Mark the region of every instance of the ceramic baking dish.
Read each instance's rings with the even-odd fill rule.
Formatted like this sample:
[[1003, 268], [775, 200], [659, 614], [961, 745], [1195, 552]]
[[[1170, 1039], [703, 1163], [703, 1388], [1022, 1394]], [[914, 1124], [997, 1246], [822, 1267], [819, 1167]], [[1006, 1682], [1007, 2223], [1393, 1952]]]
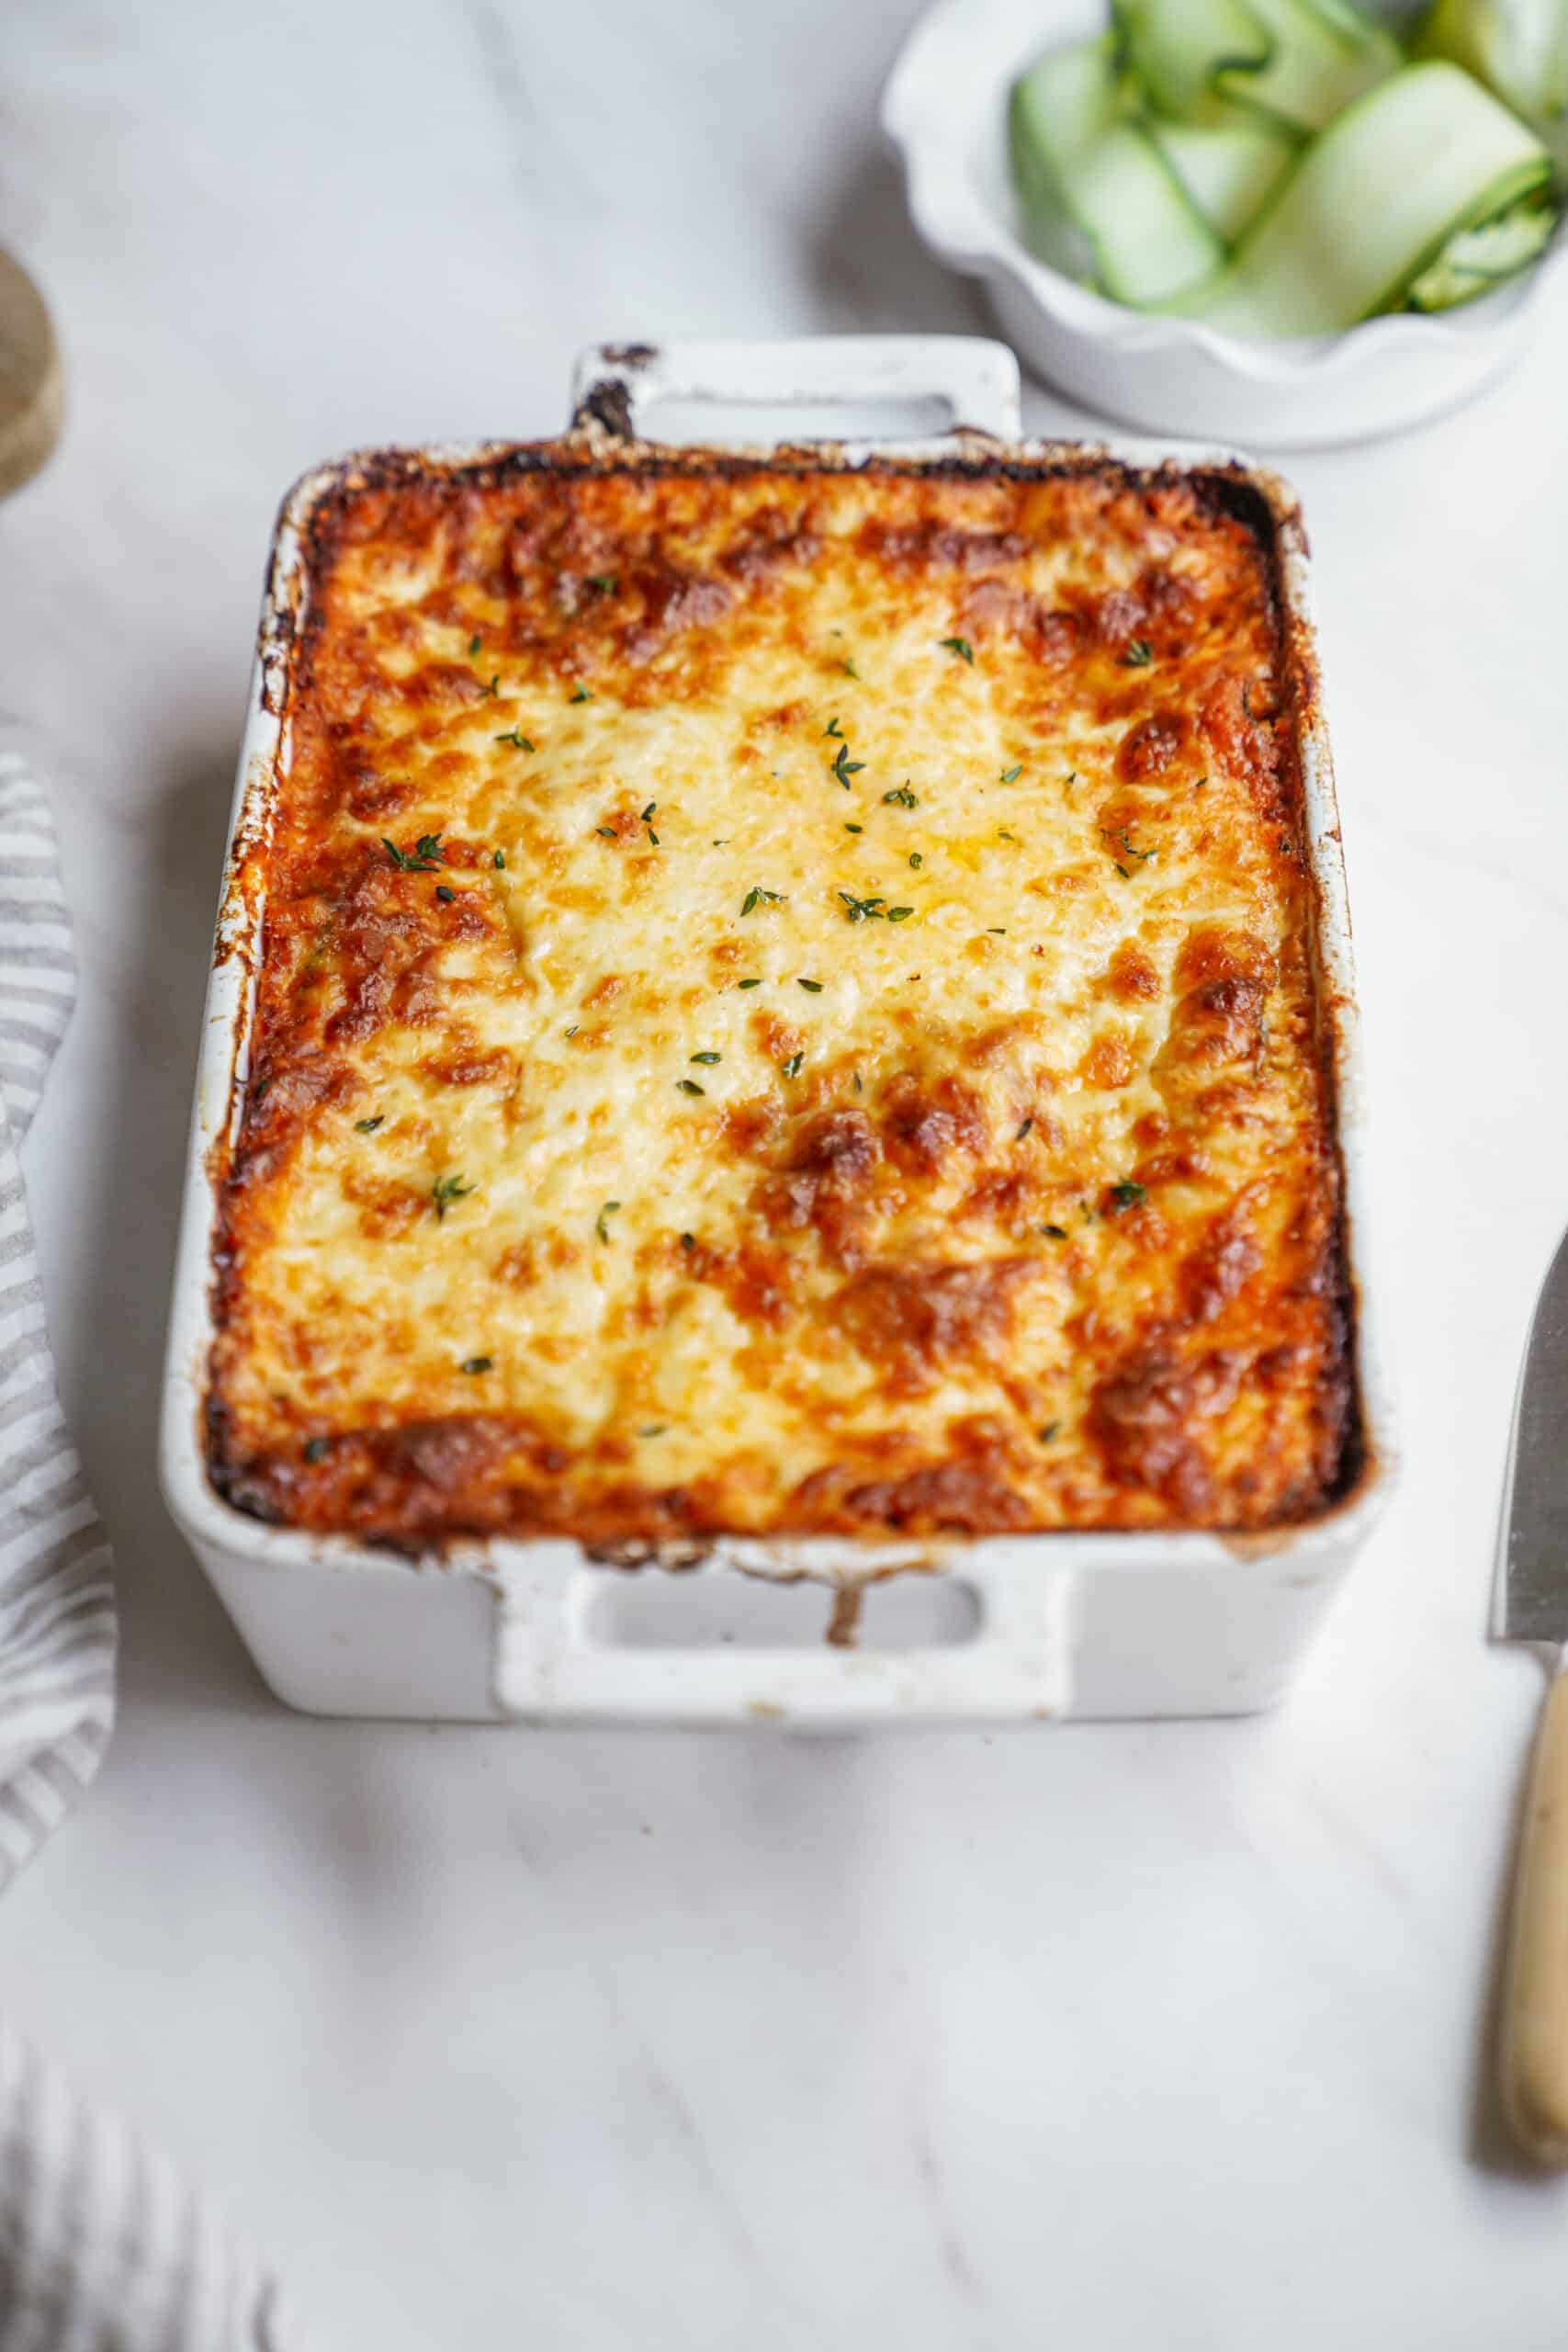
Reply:
[[[165, 1496], [274, 1690], [295, 1707], [328, 1714], [545, 1722], [780, 1724], [813, 1729], [902, 1723], [1247, 1713], [1276, 1700], [1381, 1504], [1390, 1474], [1390, 1434], [1363, 1261], [1364, 1159], [1362, 1090], [1338, 824], [1306, 602], [1305, 541], [1292, 498], [1271, 475], [1249, 476], [1274, 520], [1290, 688], [1298, 718], [1316, 912], [1316, 976], [1342, 1145], [1363, 1462], [1349, 1494], [1314, 1521], [1239, 1540], [1201, 1532], [1059, 1532], [863, 1545], [834, 1538], [717, 1538], [705, 1553], [628, 1569], [592, 1560], [575, 1541], [488, 1539], [414, 1559], [360, 1541], [268, 1526], [229, 1505], [209, 1482], [203, 1437], [217, 1170], [244, 1092], [263, 908], [236, 886], [239, 850], [266, 835], [276, 776], [288, 760], [287, 660], [306, 586], [301, 538], [313, 505], [341, 481], [347, 461], [307, 475], [284, 503], [272, 554], [200, 1055], [165, 1375], [161, 1459]], [[604, 347], [579, 363], [573, 408], [580, 426], [632, 438], [655, 402], [747, 409], [754, 445], [765, 412], [874, 414], [942, 413], [976, 451], [1019, 441], [1018, 374], [1010, 352], [980, 339], [880, 337], [782, 343]], [[840, 442], [840, 463], [883, 449], [907, 457], [953, 448], [953, 439], [892, 440]], [[489, 446], [426, 453], [446, 465], [499, 455]], [[857, 1639], [845, 1639], [861, 1588], [867, 1604]]]

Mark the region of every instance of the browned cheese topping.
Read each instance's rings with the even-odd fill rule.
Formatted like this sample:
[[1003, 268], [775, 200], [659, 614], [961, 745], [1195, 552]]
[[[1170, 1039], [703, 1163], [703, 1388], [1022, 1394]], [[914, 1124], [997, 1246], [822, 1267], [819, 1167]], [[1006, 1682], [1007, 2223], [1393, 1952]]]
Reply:
[[271, 839], [252, 854], [265, 930], [244, 1114], [223, 1173], [209, 1444], [220, 1490], [269, 1520], [418, 1544], [464, 1532], [563, 1532], [601, 1544], [738, 1531], [891, 1534], [1183, 1526], [1254, 1531], [1318, 1513], [1344, 1488], [1356, 1440], [1337, 1149], [1309, 943], [1314, 904], [1268, 522], [1224, 477], [1131, 477], [1114, 467], [840, 470], [800, 462], [637, 464], [546, 448], [468, 472], [385, 463], [316, 508]]

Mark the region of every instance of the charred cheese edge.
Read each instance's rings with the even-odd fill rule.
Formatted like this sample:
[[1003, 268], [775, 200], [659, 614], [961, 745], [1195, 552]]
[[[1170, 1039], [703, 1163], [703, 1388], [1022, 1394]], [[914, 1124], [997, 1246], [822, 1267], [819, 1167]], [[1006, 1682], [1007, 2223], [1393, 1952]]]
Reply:
[[249, 1084], [221, 1186], [209, 1456], [220, 1492], [266, 1519], [419, 1544], [466, 1532], [561, 1532], [605, 1545], [738, 1532], [890, 1533], [1166, 1527], [1260, 1530], [1315, 1515], [1345, 1489], [1356, 1438], [1337, 1155], [1311, 954], [1312, 888], [1269, 526], [1221, 477], [1133, 476], [1112, 466], [937, 469], [587, 461], [546, 450], [472, 472], [389, 469], [323, 500], [309, 533], [309, 615], [292, 660], [285, 769], [257, 877], [266, 905]]

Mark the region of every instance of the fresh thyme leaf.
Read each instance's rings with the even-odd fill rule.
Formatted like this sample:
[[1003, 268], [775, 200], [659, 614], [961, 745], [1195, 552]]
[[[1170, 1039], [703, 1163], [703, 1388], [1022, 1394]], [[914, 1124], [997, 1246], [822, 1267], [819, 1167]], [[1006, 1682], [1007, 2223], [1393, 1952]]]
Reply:
[[1016, 1131], [1015, 1141], [1021, 1141], [1029, 1135], [1032, 1128], [1034, 1122], [1032, 1115], [1024, 1118]]
[[918, 851], [910, 854], [908, 861], [909, 865], [912, 869], [919, 870], [923, 866], [923, 854]]
[[688, 1251], [694, 1250], [696, 1245], [696, 1238], [694, 1234], [689, 1231], [682, 1231], [680, 1236], [681, 1246]]
[[488, 685], [483, 689], [485, 697], [499, 697], [499, 673], [494, 673]]
[[660, 837], [650, 825], [646, 829], [650, 846], [660, 847]]
[[849, 761], [848, 756], [848, 746], [846, 742], [841, 744], [830, 772], [845, 790], [851, 789], [850, 777], [864, 769], [865, 763]]
[[596, 833], [604, 838], [615, 840], [618, 837], [615, 828], [604, 826], [595, 828]]
[[668, 1425], [662, 1424], [643, 1426], [637, 1432], [639, 1439], [655, 1439], [666, 1433]]
[[1005, 927], [994, 926], [988, 926], [987, 930], [990, 935], [1007, 935]]
[[519, 726], [515, 725], [512, 729], [495, 736], [492, 740], [498, 742], [511, 743], [526, 752], [533, 753], [536, 748], [532, 741], [522, 733]]
[[493, 1367], [493, 1358], [488, 1355], [477, 1355], [464, 1361], [459, 1368], [462, 1373], [468, 1375], [479, 1375], [490, 1372]]
[[837, 715], [831, 717], [824, 732], [827, 737], [843, 740], [841, 728], [840, 726]]
[[844, 673], [853, 680], [859, 681], [861, 675], [852, 659], [845, 658], [841, 664]]
[[853, 1074], [853, 1090], [858, 1095], [863, 1091], [861, 1073], [857, 1070]]
[[650, 800], [643, 808], [640, 813], [641, 820], [646, 823], [652, 818], [656, 811], [658, 804], [656, 800]]
[[504, 870], [506, 865], [505, 854], [502, 849], [498, 848], [493, 852], [492, 862], [493, 867], [498, 870]]
[[595, 1222], [596, 1236], [601, 1243], [607, 1243], [611, 1238], [606, 1221], [611, 1215], [620, 1210], [622, 1204], [619, 1200], [607, 1200], [603, 1204]]
[[728, 845], [728, 837], [712, 840], [710, 846], [717, 847]]
[[1134, 639], [1130, 640], [1119, 660], [1121, 666], [1139, 667], [1149, 666], [1153, 659], [1151, 645], [1147, 639]]
[[1004, 785], [1010, 785], [1017, 781], [1022, 771], [1020, 764], [1000, 772], [998, 781]]
[[757, 905], [775, 905], [785, 902], [788, 895], [754, 886], [748, 892], [740, 909], [740, 913], [743, 918], [750, 914]]
[[437, 899], [445, 903], [451, 903], [455, 901], [457, 893], [446, 885], [437, 885], [434, 894]]
[[468, 646], [468, 651], [470, 658], [477, 656], [482, 647], [482, 638], [480, 634], [477, 633], [471, 637]]
[[440, 834], [422, 836], [413, 853], [406, 853], [388, 837], [382, 837], [382, 844], [397, 870], [407, 872], [426, 872], [438, 869], [442, 855], [439, 847]]
[[271, 1081], [269, 1078], [263, 1078], [256, 1082], [252, 1090], [252, 1098], [254, 1102], [258, 1103], [264, 1101], [270, 1089]]
[[911, 809], [919, 804], [907, 780], [898, 787], [885, 793], [882, 797], [885, 805], [894, 805]]
[[1047, 1223], [1040, 1226], [1037, 1229], [1043, 1236], [1057, 1240], [1066, 1240], [1068, 1237], [1066, 1229], [1054, 1223]]
[[386, 1114], [376, 1114], [355, 1122], [355, 1131], [365, 1135], [376, 1132], [384, 1123]]
[[844, 830], [852, 834], [860, 834], [863, 832], [863, 828], [861, 824], [846, 821], [844, 825]]
[[683, 1078], [676, 1081], [678, 1088], [688, 1094], [701, 1096], [705, 1093], [705, 1090], [697, 1082], [689, 1079]]
[[822, 992], [823, 984], [813, 978], [799, 977], [796, 984], [806, 991], [815, 993]]
[[573, 704], [582, 703], [592, 698], [591, 691], [580, 683], [569, 699]]
[[1043, 1426], [1038, 1432], [1040, 1442], [1050, 1443], [1057, 1435], [1062, 1425], [1058, 1419]]
[[718, 1064], [722, 1059], [722, 1056], [718, 1051], [705, 1050], [693, 1054], [689, 1058], [694, 1064], [711, 1065]]
[[998, 829], [998, 838], [1017, 846], [1017, 837], [1005, 829]]
[[308, 1441], [302, 1449], [303, 1458], [308, 1464], [317, 1464], [325, 1459], [330, 1450], [329, 1442], [326, 1438], [318, 1436]]
[[837, 892], [846, 908], [846, 920], [852, 923], [886, 917], [882, 897], [858, 898], [841, 888]]
[[912, 907], [901, 905], [890, 908], [887, 912], [887, 920], [891, 922], [899, 922], [911, 917], [915, 910]]
[[970, 641], [960, 636], [952, 636], [941, 640], [942, 646], [971, 666], [974, 662], [974, 652]]
[[1146, 1198], [1146, 1187], [1132, 1180], [1122, 1180], [1110, 1186], [1111, 1200], [1118, 1212], [1142, 1204]]
[[761, 977], [747, 977], [739, 980], [738, 987], [742, 989], [750, 989], [761, 985], [762, 981]]
[[578, 1033], [580, 1024], [573, 1023], [567, 1027], [564, 1033], [565, 1036], [569, 1039], [575, 1036]]
[[797, 1051], [780, 1065], [781, 1073], [787, 1078], [792, 1079], [798, 1075], [803, 1065], [805, 1057], [803, 1051]]
[[443, 1220], [448, 1207], [472, 1193], [474, 1189], [458, 1174], [438, 1176], [432, 1184], [431, 1194], [439, 1221]]
[[596, 575], [589, 575], [587, 585], [597, 594], [604, 595], [614, 594], [618, 589], [618, 574], [610, 573]]

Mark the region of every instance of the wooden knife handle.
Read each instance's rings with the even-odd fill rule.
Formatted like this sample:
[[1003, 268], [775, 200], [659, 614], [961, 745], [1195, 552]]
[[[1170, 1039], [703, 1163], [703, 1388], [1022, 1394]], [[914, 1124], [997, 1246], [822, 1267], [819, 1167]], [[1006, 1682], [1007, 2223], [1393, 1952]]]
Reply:
[[1538, 2165], [1554, 2170], [1568, 2168], [1568, 1674], [1559, 1671], [1551, 1687], [1536, 1746], [1515, 1888], [1511, 1941], [1501, 2033], [1501, 2091], [1505, 2114], [1519, 2147]]

